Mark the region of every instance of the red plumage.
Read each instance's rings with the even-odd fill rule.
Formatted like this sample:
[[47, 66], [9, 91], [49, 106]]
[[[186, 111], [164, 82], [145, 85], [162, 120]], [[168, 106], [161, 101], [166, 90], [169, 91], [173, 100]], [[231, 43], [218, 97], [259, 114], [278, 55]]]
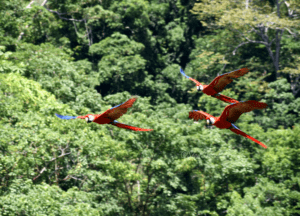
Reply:
[[189, 112], [189, 118], [196, 120], [206, 119], [207, 120], [217, 127], [221, 129], [229, 129], [235, 133], [243, 136], [257, 143], [263, 147], [266, 148], [268, 147], [262, 143], [254, 138], [248, 135], [239, 129], [233, 124], [240, 116], [242, 114], [246, 112], [249, 112], [255, 109], [263, 109], [267, 107], [267, 104], [262, 102], [258, 102], [253, 100], [249, 100], [251, 101], [241, 102], [226, 106], [224, 110], [220, 116], [219, 117], [215, 117], [209, 114], [202, 111], [198, 111], [196, 110]]
[[151, 131], [154, 129], [148, 129], [140, 128], [132, 126], [131, 126], [117, 122], [113, 122], [115, 123], [111, 123], [111, 124], [120, 128], [121, 128], [137, 131]]
[[56, 116], [62, 119], [67, 119], [67, 120], [76, 118], [85, 119], [86, 119], [87, 123], [94, 122], [98, 124], [111, 124], [118, 127], [136, 131], [151, 131], [154, 129], [147, 129], [131, 126], [117, 122], [116, 119], [120, 118], [121, 116], [127, 112], [128, 108], [130, 108], [136, 100], [138, 98], [134, 97], [121, 104], [111, 108], [105, 111], [104, 113], [100, 114], [90, 114], [83, 116], [63, 116], [56, 114]]
[[183, 75], [195, 83], [197, 87], [203, 86], [202, 87], [202, 92], [210, 96], [214, 97], [227, 103], [238, 103], [238, 101], [227, 96], [218, 93], [220, 92], [229, 84], [233, 81], [233, 79], [243, 76], [250, 71], [249, 70], [248, 68], [243, 68], [238, 70], [237, 70], [226, 73], [216, 77], [209, 85], [203, 85], [198, 81], [192, 78], [187, 76], [183, 71], [182, 68], [180, 71]]
[[211, 96], [216, 98], [222, 101], [229, 103], [236, 103], [240, 102], [236, 100], [227, 96], [220, 94], [216, 94], [218, 95], [211, 95]]
[[267, 148], [267, 146], [261, 142], [250, 136], [242, 131], [238, 129], [231, 128], [230, 130], [239, 135], [241, 135], [255, 142], [265, 148]]
[[238, 78], [245, 75], [245, 74], [249, 72], [249, 69], [247, 68], [241, 68], [241, 69], [229, 72], [216, 77], [208, 86], [212, 87], [216, 92], [221, 92], [226, 86], [226, 85], [230, 84], [233, 80], [233, 79]]

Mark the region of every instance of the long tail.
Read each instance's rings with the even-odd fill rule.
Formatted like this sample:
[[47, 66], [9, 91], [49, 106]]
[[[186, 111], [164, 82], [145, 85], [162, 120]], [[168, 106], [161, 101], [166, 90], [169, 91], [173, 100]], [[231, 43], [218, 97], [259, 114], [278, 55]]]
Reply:
[[267, 148], [267, 146], [263, 144], [263, 143], [248, 135], [242, 131], [238, 129], [231, 128], [230, 130], [235, 133], [245, 137], [255, 142], [265, 148]]
[[111, 124], [120, 128], [121, 128], [137, 131], [151, 131], [154, 129], [148, 129], [140, 128], [128, 125], [115, 121], [114, 120]]
[[224, 95], [220, 94], [215, 94], [217, 95], [211, 95], [211, 96], [216, 98], [224, 102], [229, 103], [238, 103], [240, 102], [236, 100]]

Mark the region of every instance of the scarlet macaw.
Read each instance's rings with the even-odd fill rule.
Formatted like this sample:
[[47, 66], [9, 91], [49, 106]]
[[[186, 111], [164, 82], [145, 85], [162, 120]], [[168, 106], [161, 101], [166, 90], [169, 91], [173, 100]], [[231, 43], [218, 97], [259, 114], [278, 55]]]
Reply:
[[195, 83], [196, 83], [197, 88], [198, 92], [200, 90], [204, 93], [208, 95], [219, 99], [227, 103], [236, 103], [240, 102], [236, 100], [224, 95], [218, 93], [220, 92], [229, 84], [233, 81], [233, 78], [237, 78], [242, 76], [249, 72], [249, 68], [243, 68], [238, 70], [237, 70], [226, 73], [218, 76], [208, 85], [202, 85], [201, 83], [194, 79], [186, 75], [182, 69], [180, 69], [181, 74]]
[[235, 133], [243, 136], [257, 143], [263, 147], [266, 148], [268, 147], [262, 143], [254, 138], [246, 134], [233, 124], [236, 120], [237, 121], [241, 114], [246, 113], [244, 112], [249, 112], [255, 109], [262, 109], [267, 107], [267, 104], [262, 102], [258, 102], [254, 100], [248, 100], [250, 101], [236, 103], [226, 106], [222, 113], [219, 117], [215, 117], [205, 112], [196, 110], [189, 112], [189, 118], [196, 120], [202, 119], [206, 119], [207, 120], [207, 124], [211, 125], [215, 125], [217, 127], [221, 129], [229, 129]]
[[127, 112], [128, 108], [130, 108], [136, 100], [138, 98], [131, 98], [125, 102], [109, 109], [103, 113], [101, 114], [88, 114], [84, 116], [64, 116], [56, 114], [56, 116], [62, 119], [66, 119], [66, 120], [79, 118], [81, 119], [85, 119], [87, 123], [96, 122], [94, 123], [103, 124], [111, 124], [118, 127], [136, 131], [151, 131], [154, 129], [147, 129], [135, 127], [124, 124], [117, 121], [115, 120], [117, 119]]

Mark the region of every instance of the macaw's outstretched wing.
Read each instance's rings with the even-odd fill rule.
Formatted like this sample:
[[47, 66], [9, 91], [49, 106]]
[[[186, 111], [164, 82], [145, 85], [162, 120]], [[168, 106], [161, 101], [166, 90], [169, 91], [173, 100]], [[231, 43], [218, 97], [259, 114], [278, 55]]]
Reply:
[[138, 98], [134, 97], [130, 99], [123, 103], [111, 108], [104, 112], [101, 116], [107, 118], [111, 119], [112, 121], [117, 119], [121, 117], [121, 116], [127, 112], [128, 108], [130, 108], [136, 100]]
[[237, 70], [226, 73], [216, 77], [208, 86], [210, 86], [217, 92], [221, 92], [226, 86], [232, 82], [234, 78], [237, 78], [243, 76], [250, 71], [249, 70], [248, 68], [243, 68], [238, 70]]
[[231, 105], [226, 106], [220, 117], [220, 119], [224, 119], [229, 122], [233, 123], [239, 118], [241, 114], [252, 111], [255, 109], [263, 109], [267, 107], [268, 106], [267, 104], [263, 102], [259, 102], [254, 100], [248, 100], [250, 101], [236, 103]]
[[213, 118], [215, 117], [211, 115], [202, 111], [194, 110], [190, 112], [189, 113], [189, 118], [194, 119], [196, 121], [200, 119], [200, 120], [205, 119], [210, 119], [211, 117]]
[[236, 128], [231, 128], [230, 130], [235, 133], [242, 136], [247, 138], [255, 142], [265, 148], [266, 148], [268, 147], [261, 142], [250, 136], [239, 129], [235, 126], [234, 127]]
[[211, 96], [216, 98], [224, 102], [229, 103], [238, 103], [240, 102], [236, 100], [224, 95], [220, 94], [215, 94], [217, 95], [211, 95]]
[[201, 83], [194, 79], [186, 75], [182, 69], [180, 67], [180, 70], [181, 74], [192, 81], [197, 85], [195, 86], [200, 86], [201, 84]]
[[131, 130], [138, 131], [151, 131], [154, 129], [148, 129], [140, 128], [128, 125], [115, 121], [114, 120], [111, 124], [118, 127]]
[[77, 118], [84, 119], [89, 115], [83, 116], [66, 116], [60, 115], [55, 113], [55, 114], [57, 117], [65, 120], [76, 119]]

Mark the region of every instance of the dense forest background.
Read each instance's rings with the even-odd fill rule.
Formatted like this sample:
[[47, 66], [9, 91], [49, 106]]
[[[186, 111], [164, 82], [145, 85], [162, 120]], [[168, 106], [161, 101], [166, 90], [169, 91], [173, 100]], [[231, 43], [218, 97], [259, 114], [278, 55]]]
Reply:
[[[0, 0], [0, 215], [255, 215], [300, 215], [300, 16], [300, 2], [296, 0], [237, 0], [201, 0], [36, 0], [32, 1]], [[196, 91], [194, 83], [182, 76], [179, 71], [181, 66], [187, 75], [207, 84], [217, 75], [247, 66], [251, 72], [230, 84], [223, 93], [241, 101], [254, 100], [266, 102], [269, 108], [258, 110], [242, 115], [236, 124], [244, 131], [267, 145], [269, 149], [264, 149], [255, 143], [229, 131], [206, 127], [204, 121], [194, 122], [188, 118], [188, 112], [198, 108], [218, 117], [227, 104]], [[138, 100], [119, 121], [143, 128], [153, 128], [154, 132], [134, 132], [108, 125], [88, 124], [80, 120], [65, 121], [55, 117], [55, 113], [66, 115], [84, 115], [88, 113], [100, 113], [129, 99], [131, 95], [139, 95]]]

